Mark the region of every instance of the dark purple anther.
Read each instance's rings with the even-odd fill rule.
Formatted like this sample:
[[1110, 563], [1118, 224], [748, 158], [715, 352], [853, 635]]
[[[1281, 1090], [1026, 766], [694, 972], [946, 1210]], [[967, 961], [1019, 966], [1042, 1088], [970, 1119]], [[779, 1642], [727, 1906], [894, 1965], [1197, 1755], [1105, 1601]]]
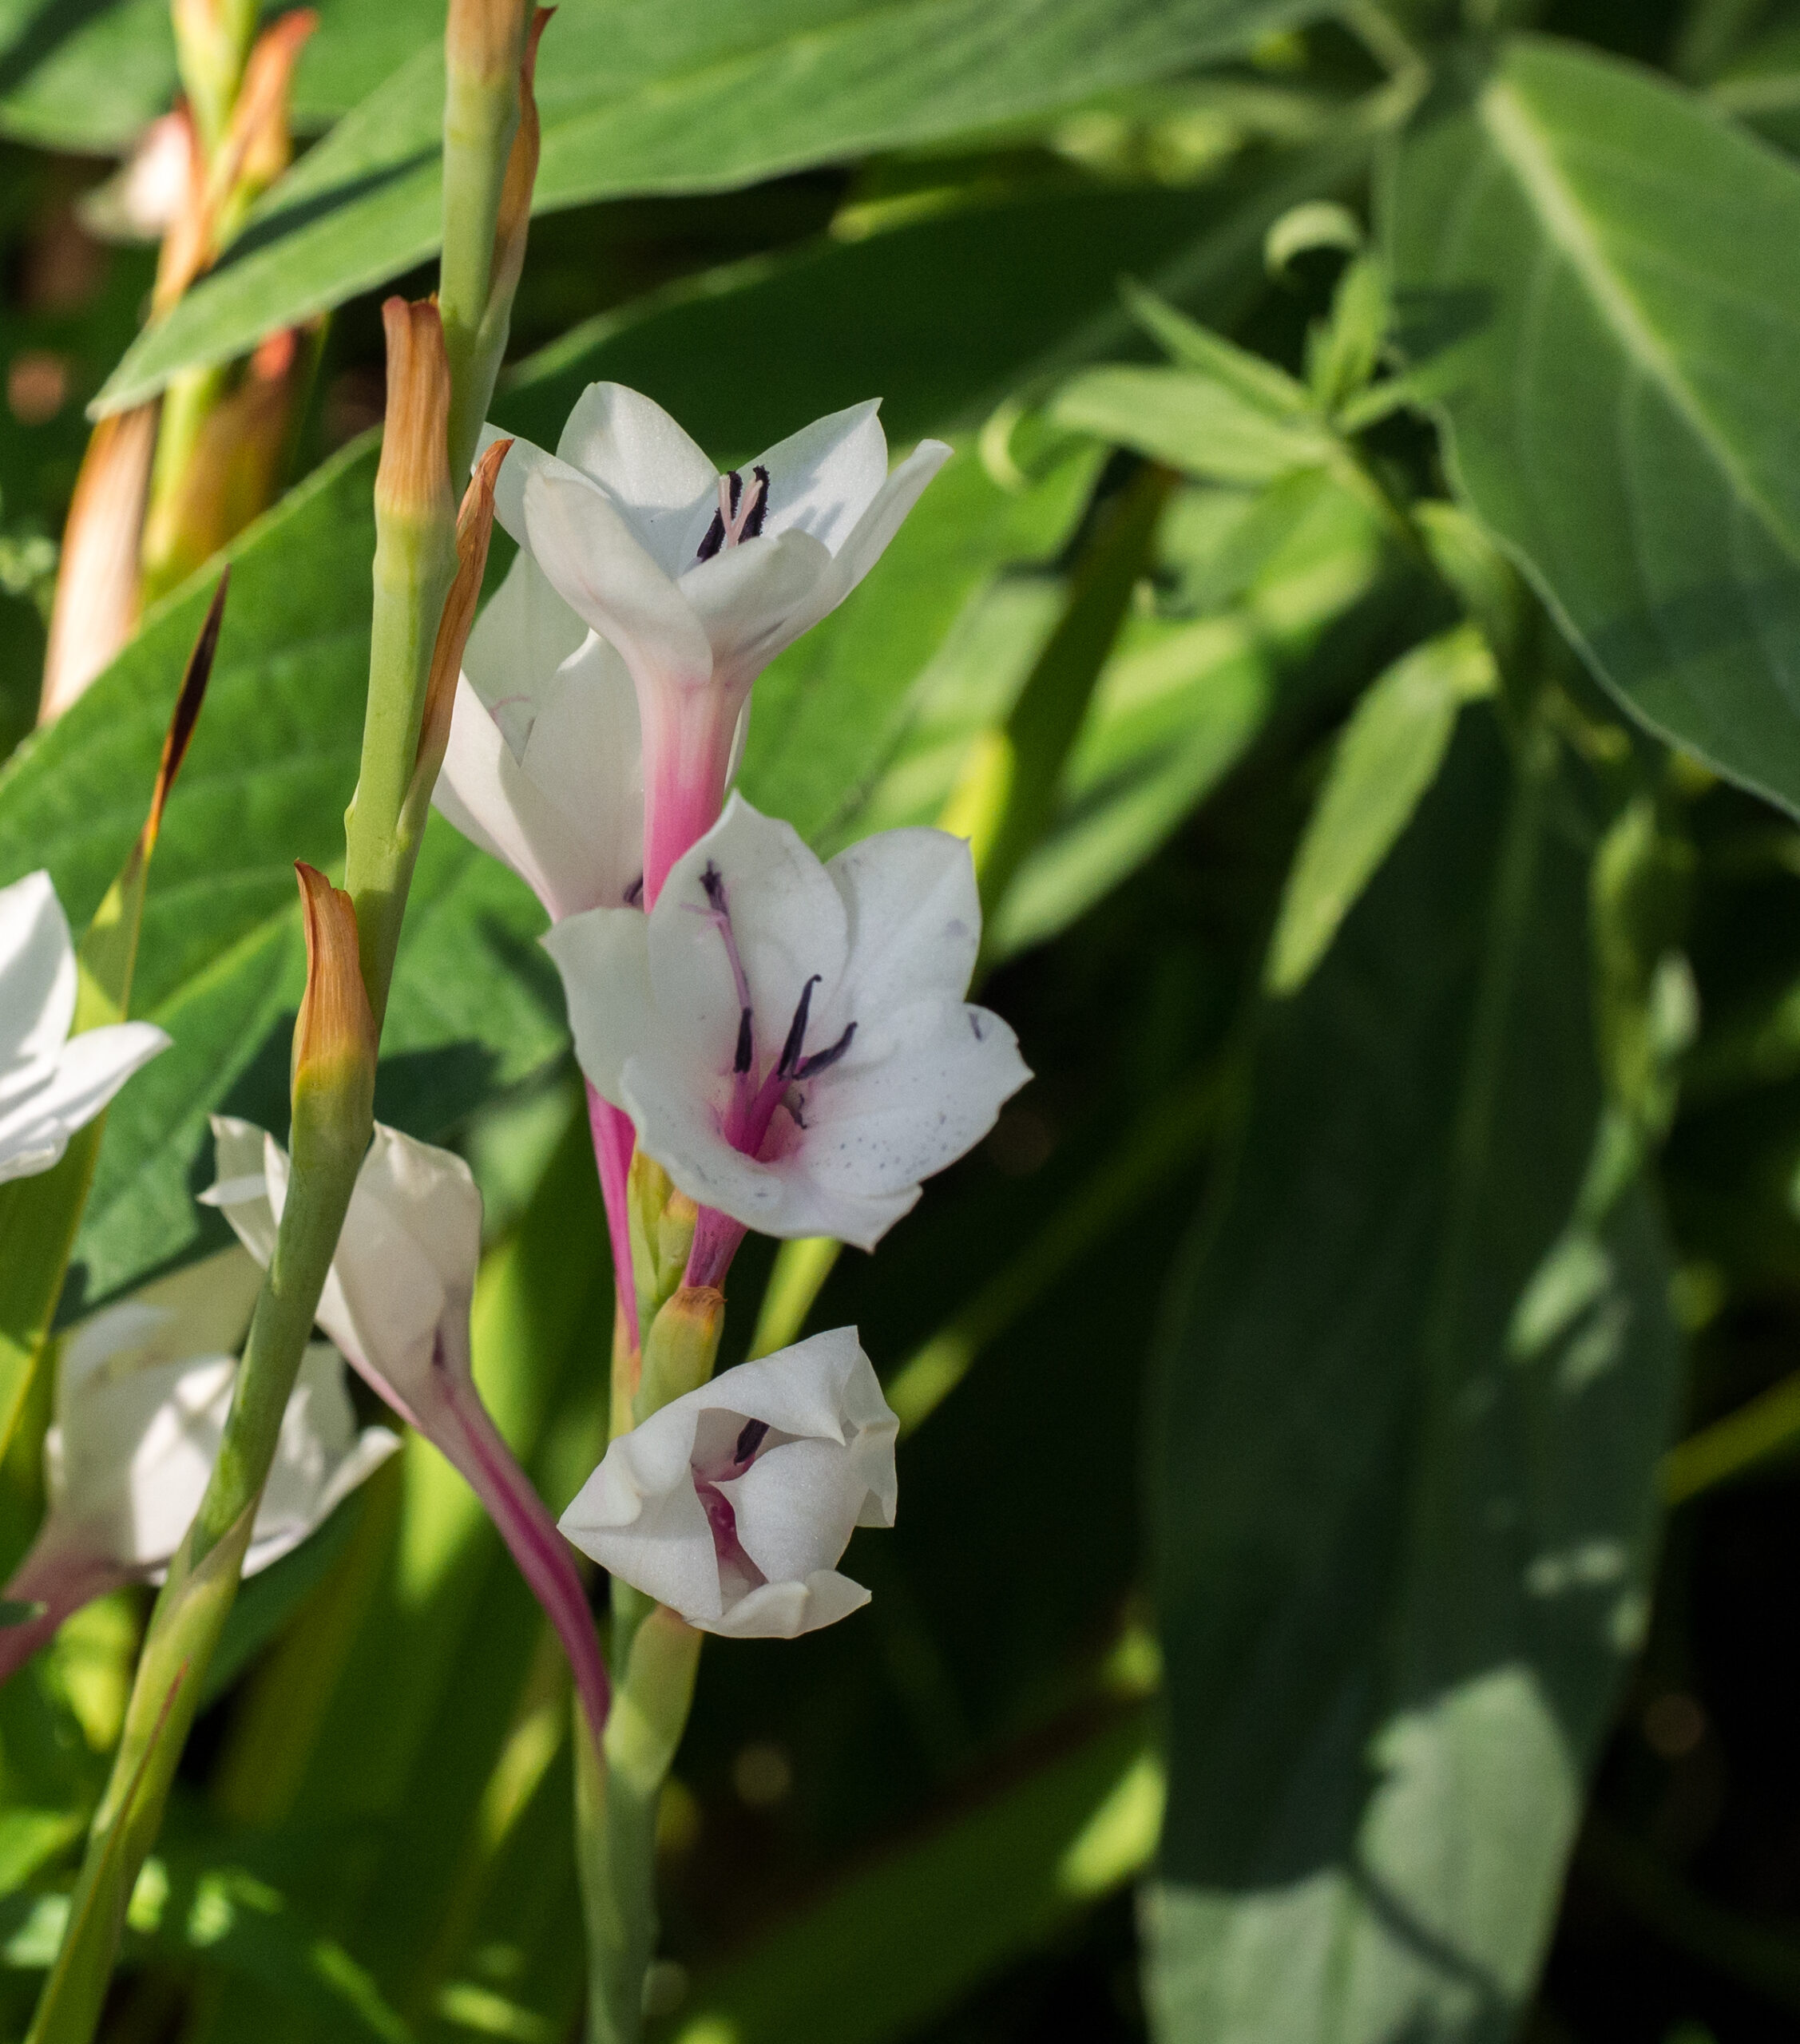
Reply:
[[804, 984], [776, 1069], [777, 1075], [785, 1076], [793, 1073], [799, 1063], [808, 1020], [812, 990], [823, 976], [816, 974], [811, 976]]
[[751, 1419], [745, 1424], [738, 1437], [734, 1453], [734, 1464], [741, 1466], [751, 1460], [770, 1430], [769, 1423]]
[[798, 1080], [807, 1079], [827, 1069], [842, 1059], [850, 1048], [858, 1026], [854, 1020], [849, 1024], [841, 1036], [833, 1045], [805, 1059], [798, 1067], [793, 1075]]

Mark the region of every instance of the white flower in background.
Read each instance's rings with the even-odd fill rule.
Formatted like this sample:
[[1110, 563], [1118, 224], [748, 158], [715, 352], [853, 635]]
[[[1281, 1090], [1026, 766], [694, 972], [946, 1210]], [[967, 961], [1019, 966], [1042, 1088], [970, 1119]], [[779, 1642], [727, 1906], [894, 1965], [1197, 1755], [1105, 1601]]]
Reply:
[[[553, 654], [558, 677], [582, 660], [587, 629], [615, 648], [635, 685], [642, 728], [646, 897], [653, 902], [670, 866], [719, 815], [742, 715], [755, 679], [775, 656], [844, 600], [875, 564], [950, 449], [926, 440], [890, 475], [875, 400], [814, 422], [741, 469], [721, 474], [683, 430], [653, 402], [617, 384], [590, 386], [572, 410], [554, 456], [520, 440], [506, 458], [496, 488], [497, 514], [573, 616], [551, 622], [533, 582], [519, 591], [515, 612], [534, 619], [532, 636], [518, 636], [522, 675], [539, 675]], [[616, 728], [596, 679], [588, 719]], [[460, 772], [455, 787], [474, 814]]]
[[[469, 1317], [481, 1245], [482, 1200], [467, 1165], [459, 1157], [377, 1123], [316, 1312], [319, 1323], [363, 1377], [458, 1469], [480, 1499], [562, 1639], [597, 1737], [606, 1717], [608, 1686], [581, 1579], [547, 1510], [482, 1403], [473, 1378]], [[265, 1267], [272, 1257], [290, 1178], [290, 1158], [270, 1135], [244, 1120], [213, 1116], [218, 1180], [200, 1199], [220, 1209], [246, 1248]]]
[[696, 1628], [736, 1637], [793, 1637], [833, 1622], [868, 1602], [869, 1592], [835, 1570], [856, 1527], [893, 1525], [898, 1498], [894, 1452], [898, 1424], [853, 1329], [839, 1329], [731, 1370], [664, 1406], [613, 1444], [559, 1523], [569, 1539], [610, 1572], [676, 1610]]
[[[132, 1579], [161, 1580], [186, 1533], [206, 1488], [228, 1412], [240, 1346], [261, 1279], [256, 1264], [237, 1247], [193, 1265], [77, 1324], [61, 1344], [54, 1421], [44, 1443], [48, 1509], [43, 1526], [5, 1593], [10, 1600], [45, 1606], [40, 1618], [0, 1632], [0, 1678], [10, 1674], [75, 1609], [93, 1596]], [[254, 1525], [244, 1573], [253, 1575], [297, 1546], [400, 1444], [383, 1426], [358, 1430], [338, 1353], [326, 1344], [312, 1344], [304, 1355]]]
[[42, 1172], [60, 1160], [72, 1135], [103, 1110], [130, 1075], [170, 1044], [165, 1032], [148, 1022], [126, 1022], [69, 1035], [77, 1001], [77, 968], [68, 924], [47, 872], [38, 871], [0, 889], [0, 1182]]
[[964, 1000], [977, 953], [981, 917], [966, 843], [934, 829], [895, 830], [862, 841], [823, 865], [787, 824], [765, 818], [735, 795], [718, 824], [679, 862], [650, 914], [601, 909], [563, 921], [544, 939], [563, 976], [578, 1058], [593, 1086], [632, 1117], [640, 1145], [695, 1201], [765, 1234], [787, 1238], [829, 1235], [869, 1248], [918, 1198], [921, 1181], [962, 1155], [992, 1127], [1001, 1104], [1031, 1076], [1004, 1021]]
[[623, 905], [640, 890], [644, 853], [641, 744], [635, 687], [618, 654], [568, 608], [528, 552], [522, 549], [470, 636], [458, 686], [448, 747], [432, 800], [462, 834], [513, 869], [532, 888], [553, 921], [589, 908]]

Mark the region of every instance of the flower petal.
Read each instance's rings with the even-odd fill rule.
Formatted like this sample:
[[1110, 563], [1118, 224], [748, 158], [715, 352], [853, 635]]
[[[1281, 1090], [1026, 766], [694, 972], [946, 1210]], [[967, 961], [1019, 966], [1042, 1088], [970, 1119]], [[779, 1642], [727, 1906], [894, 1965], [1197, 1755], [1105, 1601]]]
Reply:
[[831, 566], [831, 555], [821, 541], [804, 532], [793, 529], [774, 538], [765, 535], [724, 549], [684, 573], [679, 587], [705, 630], [712, 648], [714, 679], [721, 687], [748, 687], [767, 665], [806, 628], [792, 621], [808, 616], [814, 588]]
[[128, 1022], [84, 1032], [68, 1040], [46, 1080], [22, 1100], [15, 1100], [0, 1117], [0, 1181], [47, 1168], [61, 1157], [71, 1135], [100, 1113], [132, 1075], [171, 1044], [163, 1030], [146, 1022]]
[[215, 1141], [215, 1185], [197, 1194], [198, 1202], [219, 1208], [244, 1247], [265, 1270], [273, 1256], [279, 1216], [267, 1176], [267, 1151], [277, 1147], [259, 1127], [238, 1118], [215, 1115], [210, 1119]]
[[626, 1060], [652, 1036], [646, 916], [636, 909], [597, 909], [569, 917], [554, 926], [541, 940], [561, 973], [577, 1060], [586, 1078], [614, 1106], [624, 1105], [623, 1069]]
[[571, 469], [547, 462], [528, 480], [522, 496], [528, 545], [554, 588], [580, 617], [617, 648], [639, 687], [703, 687], [712, 676], [712, 656], [705, 630], [685, 599], [600, 489]]
[[605, 1458], [562, 1515], [558, 1528], [572, 1543], [613, 1574], [692, 1620], [718, 1616], [724, 1604], [711, 1527], [695, 1488], [689, 1463], [697, 1413], [681, 1400], [676, 1400], [613, 1443]]
[[887, 476], [887, 448], [875, 398], [816, 420], [769, 449], [741, 472], [747, 479], [754, 465], [763, 465], [769, 473], [769, 506], [763, 531], [770, 537], [795, 529], [810, 533], [835, 553], [879, 492]]
[[836, 548], [831, 569], [815, 586], [804, 612], [793, 621], [795, 637], [840, 604], [875, 565], [926, 486], [953, 451], [945, 442], [926, 439], [890, 475], [854, 526]]
[[816, 1571], [831, 1569], [843, 1555], [861, 1512], [867, 1489], [855, 1480], [854, 1461], [848, 1448], [833, 1440], [807, 1439], [783, 1443], [759, 1455], [741, 1476], [720, 1480], [716, 1487], [734, 1507], [738, 1540], [750, 1559], [770, 1581], [803, 1580]]
[[870, 1590], [834, 1571], [820, 1571], [800, 1583], [771, 1583], [751, 1590], [715, 1620], [690, 1618], [700, 1629], [724, 1636], [739, 1638], [795, 1638], [839, 1621], [871, 1601]]
[[708, 515], [716, 506], [718, 473], [709, 459], [672, 418], [648, 397], [613, 382], [588, 386], [569, 415], [557, 447], [557, 457], [605, 487], [646, 548], [672, 578], [689, 563], [696, 542], [685, 537], [703, 505]]
[[643, 871], [644, 801], [640, 723], [636, 689], [620, 657], [605, 640], [592, 634], [581, 650], [565, 664], [548, 692], [521, 762], [527, 776], [553, 805], [567, 832], [584, 849], [586, 884], [561, 913], [595, 906], [621, 906]]
[[77, 969], [69, 925], [47, 871], [39, 869], [0, 889], [0, 1075], [15, 1064], [31, 1064], [53, 1056], [66, 1039], [73, 1020], [77, 989]]
[[481, 612], [470, 633], [463, 657], [462, 673], [498, 725], [515, 757], [522, 756], [535, 719], [561, 665], [581, 648], [589, 629], [558, 594], [529, 552], [522, 546], [498, 591]]
[[876, 1016], [927, 996], [942, 995], [960, 1001], [969, 985], [981, 942], [981, 909], [973, 861], [966, 840], [930, 827], [882, 831], [846, 848], [825, 869], [846, 902], [851, 945], [839, 997], [847, 1015]]

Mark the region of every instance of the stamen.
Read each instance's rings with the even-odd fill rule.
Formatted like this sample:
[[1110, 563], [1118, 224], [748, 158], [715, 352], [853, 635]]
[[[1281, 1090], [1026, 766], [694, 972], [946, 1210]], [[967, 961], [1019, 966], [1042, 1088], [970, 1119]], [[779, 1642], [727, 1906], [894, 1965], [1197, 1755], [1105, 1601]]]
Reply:
[[723, 879], [715, 864], [709, 860], [700, 877], [702, 887], [711, 908], [716, 913], [723, 914], [726, 913], [724, 887]]
[[624, 905], [631, 907], [640, 907], [643, 901], [644, 882], [641, 873], [632, 881], [624, 896]]
[[813, 975], [805, 983], [775, 1071], [778, 1076], [787, 1076], [794, 1072], [799, 1060], [807, 1028], [813, 988], [819, 983], [822, 975]]
[[853, 1020], [836, 1043], [804, 1060], [792, 1074], [799, 1080], [807, 1079], [827, 1069], [843, 1058], [850, 1048], [858, 1024]]
[[734, 1464], [741, 1465], [751, 1460], [770, 1430], [769, 1423], [751, 1419], [745, 1424], [738, 1437], [734, 1452]]
[[751, 487], [745, 492], [740, 473], [734, 469], [718, 478], [719, 506], [696, 552], [698, 561], [709, 561], [720, 552], [759, 535], [767, 515], [768, 473], [760, 463], [753, 468]]
[[747, 1074], [751, 1068], [754, 1054], [754, 1029], [752, 1009], [747, 1005], [740, 1011], [740, 1019], [733, 1069], [736, 1074]]
[[762, 531], [768, 510], [769, 475], [766, 467], [758, 463], [752, 469], [752, 484], [743, 511], [739, 534], [740, 541], [757, 537]]

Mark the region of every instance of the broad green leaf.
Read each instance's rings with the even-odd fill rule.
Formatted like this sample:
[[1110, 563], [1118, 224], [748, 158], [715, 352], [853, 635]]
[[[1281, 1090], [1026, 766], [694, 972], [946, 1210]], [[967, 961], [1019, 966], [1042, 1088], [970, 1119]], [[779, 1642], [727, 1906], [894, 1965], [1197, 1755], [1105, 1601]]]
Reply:
[[[93, 0], [88, 5], [46, 5], [44, 0], [0, 0], [0, 132], [42, 147], [104, 153], [124, 150], [149, 121], [171, 107], [179, 88], [168, 0]], [[442, 30], [442, 0], [388, 0], [375, 7], [364, 0], [313, 0], [320, 22], [300, 60], [291, 99], [292, 121], [303, 133], [322, 129], [351, 107]], [[272, 17], [287, 10], [276, 4], [264, 10]]]
[[1070, 430], [1092, 434], [1191, 473], [1227, 483], [1262, 485], [1294, 470], [1326, 465], [1335, 445], [1321, 422], [1300, 415], [1283, 415], [1246, 396], [1236, 385], [1192, 369], [1116, 366], [1086, 370], [1060, 390], [1048, 411], [1052, 422]]
[[1386, 180], [1382, 212], [1405, 343], [1448, 422], [1453, 477], [1473, 509], [1516, 557], [1592, 667], [1642, 720], [1747, 787], [1800, 810], [1800, 362], [1786, 338], [1800, 322], [1800, 271], [1771, 255], [1800, 240], [1800, 169], [1677, 89], [1628, 65], [1551, 42], [1524, 39], [1503, 45], [1491, 69], [1465, 72], [1419, 115]]
[[1588, 858], [1566, 826], [1584, 799], [1537, 731], [1516, 771], [1490, 714], [1463, 716], [1442, 774], [1305, 991], [1266, 1012], [1235, 1163], [1177, 1276], [1149, 1440], [1170, 1740], [1170, 1804], [1148, 1926], [1155, 2034], [1221, 2044], [1505, 2039], [1528, 1997], [1550, 1930], [1584, 1791], [1622, 1676], [1644, 1634], [1657, 1514], [1656, 1468], [1673, 1417], [1680, 1355], [1667, 1302], [1669, 1267], [1651, 1201], [1633, 1186], [1604, 1214], [1578, 1207], [1604, 1110], [1591, 1014]]
[[1146, 1717], [1134, 1713], [1019, 1778], [949, 1824], [835, 1880], [818, 1903], [766, 1933], [733, 1962], [699, 1979], [680, 2020], [662, 2033], [668, 2044], [882, 2044], [913, 2035], [1007, 1960], [1025, 1955], [1080, 1908], [1136, 1875], [1152, 1851], [1163, 1798], [1163, 1775]]
[[1364, 695], [1336, 744], [1330, 767], [1288, 875], [1264, 979], [1269, 992], [1284, 996], [1298, 991], [1325, 954], [1346, 916], [1401, 835], [1439, 770], [1462, 704], [1490, 692], [1495, 683], [1492, 658], [1474, 628], [1461, 626], [1414, 649], [1386, 671]]
[[[1164, 76], [1241, 49], [1263, 33], [1320, 10], [1311, 0], [766, 0], [725, 10], [680, 10], [656, 0], [565, 0], [544, 42], [537, 78], [544, 144], [533, 205], [544, 211], [623, 194], [726, 189], [812, 164], [932, 141], [1042, 113], [1112, 89]], [[149, 394], [182, 366], [232, 358], [272, 328], [319, 312], [428, 258], [438, 244], [442, 53], [428, 46], [355, 109], [259, 206], [225, 262], [129, 352], [97, 402], [114, 409]]]

